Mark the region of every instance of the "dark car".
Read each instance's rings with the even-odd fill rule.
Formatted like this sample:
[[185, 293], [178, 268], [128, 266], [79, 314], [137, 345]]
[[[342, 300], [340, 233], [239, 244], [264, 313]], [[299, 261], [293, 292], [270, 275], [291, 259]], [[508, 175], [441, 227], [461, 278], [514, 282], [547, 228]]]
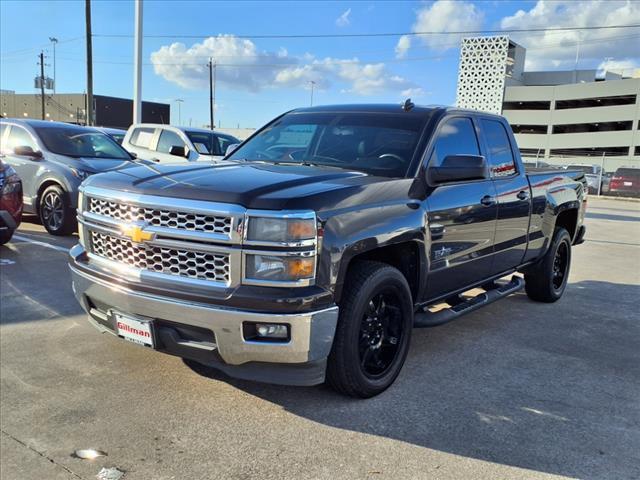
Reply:
[[0, 159], [0, 245], [7, 243], [21, 222], [21, 218], [23, 206], [22, 193], [22, 182], [12, 167], [4, 163]]
[[0, 123], [0, 151], [3, 161], [14, 168], [23, 182], [24, 212], [37, 214], [46, 230], [53, 235], [67, 235], [74, 230], [78, 188], [82, 181], [93, 174], [134, 165], [133, 157], [109, 136], [92, 128], [63, 123], [34, 120], [2, 119]]
[[623, 168], [618, 168], [613, 175], [609, 183], [609, 194], [617, 196], [634, 196], [632, 197], [640, 196], [640, 168], [635, 168], [625, 167]]
[[[144, 346], [218, 368], [235, 377], [283, 384], [312, 385], [327, 381], [340, 392], [357, 397], [374, 396], [393, 384], [407, 356], [412, 328], [442, 324], [524, 288], [531, 299], [543, 302], [559, 301], [567, 286], [573, 245], [583, 242], [587, 183], [583, 172], [564, 170], [525, 172], [509, 123], [499, 115], [440, 107], [420, 107], [404, 105], [354, 105], [314, 107], [291, 111], [270, 122], [219, 163], [160, 164], [154, 169], [134, 168], [95, 176], [84, 183], [78, 213], [83, 226], [78, 244], [69, 251], [74, 293], [93, 324], [100, 330]], [[480, 286], [485, 291], [469, 300], [459, 294]]]

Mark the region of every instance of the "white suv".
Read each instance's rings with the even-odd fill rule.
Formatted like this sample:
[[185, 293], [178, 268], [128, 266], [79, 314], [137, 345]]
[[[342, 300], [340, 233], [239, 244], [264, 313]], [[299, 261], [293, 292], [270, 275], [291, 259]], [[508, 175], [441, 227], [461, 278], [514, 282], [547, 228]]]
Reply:
[[138, 158], [164, 163], [171, 163], [191, 161], [218, 161], [222, 159], [227, 149], [230, 145], [242, 143], [232, 136], [204, 129], [156, 124], [134, 124], [128, 130], [122, 143], [123, 147], [128, 151], [135, 154]]

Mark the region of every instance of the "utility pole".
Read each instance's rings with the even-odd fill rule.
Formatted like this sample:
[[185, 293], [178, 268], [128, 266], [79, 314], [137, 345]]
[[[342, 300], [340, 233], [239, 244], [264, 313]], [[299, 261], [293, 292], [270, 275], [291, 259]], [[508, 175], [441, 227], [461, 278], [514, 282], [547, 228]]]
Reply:
[[314, 87], [316, 83], [315, 81], [311, 80], [309, 82], [311, 86], [310, 107], [311, 106], [313, 106], [313, 101]]
[[179, 99], [179, 98], [174, 100], [178, 105], [178, 110], [179, 116], [178, 125], [180, 126], [182, 125], [181, 120], [181, 105], [184, 101], [183, 99]]
[[85, 0], [86, 39], [87, 74], [87, 115], [86, 124], [92, 126], [94, 122], [93, 99], [93, 80], [92, 57], [92, 40], [91, 17], [91, 0]]
[[135, 21], [134, 44], [134, 81], [133, 104], [133, 124], [142, 123], [142, 46], [143, 24], [143, 7], [142, 0], [135, 0]]
[[42, 120], [46, 120], [45, 105], [45, 87], [44, 64], [44, 54], [42, 51], [39, 56], [40, 74], [40, 79], [41, 101], [41, 111], [42, 109], [41, 116]]
[[210, 106], [210, 129], [214, 130], [215, 126], [214, 119], [215, 96], [216, 76], [216, 63], [210, 57], [208, 64], [209, 72]]
[[58, 43], [58, 39], [54, 37], [49, 37], [50, 42], [53, 44], [53, 93], [55, 96], [56, 90], [56, 44]]

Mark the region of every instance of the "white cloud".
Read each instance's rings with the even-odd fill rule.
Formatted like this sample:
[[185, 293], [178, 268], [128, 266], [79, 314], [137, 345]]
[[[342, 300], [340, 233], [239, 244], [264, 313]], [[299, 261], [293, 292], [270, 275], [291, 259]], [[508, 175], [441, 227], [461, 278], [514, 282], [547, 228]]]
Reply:
[[[416, 20], [412, 27], [412, 32], [443, 32], [436, 35], [423, 35], [419, 36], [421, 43], [432, 49], [442, 51], [459, 46], [462, 35], [456, 34], [446, 34], [446, 32], [459, 31], [476, 31], [481, 29], [484, 21], [484, 13], [473, 4], [465, 1], [439, 0], [418, 10], [416, 14]], [[406, 54], [410, 44], [401, 37], [395, 50], [398, 56]]]
[[387, 69], [384, 63], [361, 63], [357, 58], [349, 59], [339, 59], [328, 57], [322, 59], [316, 59], [305, 65], [287, 68], [280, 71], [276, 77], [275, 83], [284, 86], [298, 86], [306, 84], [311, 80], [315, 81], [318, 88], [326, 89], [334, 82], [346, 83], [350, 86], [341, 90], [346, 93], [351, 93], [359, 95], [368, 95], [395, 90], [399, 91], [417, 87], [411, 82], [400, 76], [391, 74]]
[[396, 45], [395, 50], [396, 58], [405, 58], [409, 49], [411, 45], [411, 37], [407, 35], [402, 35], [399, 39]]
[[[550, 67], [561, 68], [574, 68], [577, 46], [580, 42], [579, 62], [578, 67], [590, 68], [611, 56], [621, 59], [633, 58], [637, 60], [640, 56], [639, 40], [640, 28], [589, 30], [575, 31], [549, 31], [542, 33], [513, 33], [508, 35], [527, 49], [527, 60], [526, 69], [531, 70]], [[500, 28], [508, 29], [576, 27], [635, 24], [640, 23], [640, 2], [604, 0], [595, 0], [547, 2], [540, 0], [528, 11], [521, 10], [501, 20]]]
[[404, 90], [401, 91], [400, 95], [404, 98], [414, 98], [421, 97], [426, 95], [426, 92], [420, 87], [414, 87], [412, 88], [408, 88]]
[[358, 95], [365, 95], [419, 88], [418, 86], [402, 77], [395, 75], [388, 70], [384, 63], [361, 63], [358, 58], [344, 59], [328, 57], [319, 59], [307, 52], [301, 57], [290, 56], [284, 47], [276, 53], [262, 51], [250, 40], [245, 40], [229, 35], [219, 35], [194, 44], [188, 48], [183, 43], [175, 43], [162, 47], [150, 55], [156, 73], [168, 81], [189, 89], [208, 89], [209, 74], [207, 64], [209, 57], [214, 58], [220, 66], [217, 70], [217, 81], [229, 89], [256, 92], [266, 88], [307, 88], [310, 81], [315, 81], [317, 89], [327, 89], [338, 83], [342, 91]]
[[335, 22], [337, 26], [341, 27], [345, 27], [349, 25], [350, 21], [349, 17], [351, 12], [351, 8], [349, 8], [341, 14], [336, 20]]
[[602, 72], [609, 71], [622, 74], [626, 76], [631, 76], [635, 70], [640, 69], [640, 62], [636, 59], [624, 59], [620, 60], [612, 59], [607, 59], [598, 65], [597, 69]]
[[222, 66], [217, 69], [217, 81], [232, 86], [237, 89], [252, 91], [258, 91], [280, 70], [292, 61], [285, 50], [275, 53], [260, 51], [251, 40], [243, 40], [231, 35], [221, 35], [205, 39], [202, 43], [196, 43], [188, 48], [182, 43], [174, 43], [151, 53], [151, 61], [154, 67], [154, 72], [169, 81], [185, 88], [198, 89], [208, 87], [208, 69], [207, 64], [209, 57], [213, 58], [221, 65], [230, 64], [234, 66]]

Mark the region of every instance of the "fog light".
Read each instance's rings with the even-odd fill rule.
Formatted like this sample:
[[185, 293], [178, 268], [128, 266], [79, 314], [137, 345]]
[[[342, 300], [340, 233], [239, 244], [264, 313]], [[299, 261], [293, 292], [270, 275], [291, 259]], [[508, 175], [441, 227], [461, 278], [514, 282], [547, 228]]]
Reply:
[[288, 338], [288, 330], [287, 325], [279, 324], [256, 324], [256, 332], [259, 337], [272, 338], [284, 339]]

